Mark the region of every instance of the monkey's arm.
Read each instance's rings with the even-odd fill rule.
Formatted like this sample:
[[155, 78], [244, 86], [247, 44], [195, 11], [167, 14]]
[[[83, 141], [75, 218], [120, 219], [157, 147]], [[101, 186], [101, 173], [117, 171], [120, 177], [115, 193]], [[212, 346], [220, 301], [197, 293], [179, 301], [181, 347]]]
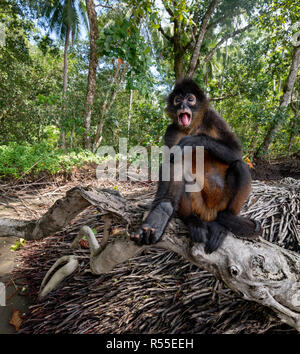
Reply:
[[230, 165], [236, 161], [241, 160], [241, 152], [238, 150], [230, 147], [221, 141], [213, 138], [204, 134], [198, 134], [200, 135], [187, 136], [181, 139], [178, 145], [182, 148], [185, 146], [193, 146], [191, 147], [201, 146], [210, 151], [216, 158], [225, 163]]
[[[162, 177], [162, 166], [160, 166], [158, 187], [150, 212], [142, 225], [136, 232], [131, 235], [131, 239], [135, 241], [138, 245], [145, 244], [149, 244], [157, 242], [161, 237], [168, 222], [172, 216], [175, 210], [180, 197], [182, 194], [182, 190], [184, 186], [184, 180], [180, 181], [174, 181], [174, 165], [171, 169], [170, 174], [170, 181], [164, 181]], [[171, 147], [176, 144], [179, 132], [175, 125], [170, 125], [167, 129], [164, 139], [165, 145]]]
[[178, 143], [179, 135], [179, 131], [175, 124], [170, 124], [172, 125], [169, 125], [166, 131], [164, 138], [164, 144], [170, 148]]

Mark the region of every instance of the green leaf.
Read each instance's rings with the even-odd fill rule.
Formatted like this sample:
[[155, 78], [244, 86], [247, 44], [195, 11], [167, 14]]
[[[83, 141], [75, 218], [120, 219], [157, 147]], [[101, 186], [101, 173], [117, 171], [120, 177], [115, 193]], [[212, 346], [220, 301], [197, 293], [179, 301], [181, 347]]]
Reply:
[[13, 251], [15, 251], [19, 249], [25, 245], [26, 244], [26, 240], [22, 238], [20, 238], [19, 241], [16, 241], [15, 244], [14, 244], [9, 248]]

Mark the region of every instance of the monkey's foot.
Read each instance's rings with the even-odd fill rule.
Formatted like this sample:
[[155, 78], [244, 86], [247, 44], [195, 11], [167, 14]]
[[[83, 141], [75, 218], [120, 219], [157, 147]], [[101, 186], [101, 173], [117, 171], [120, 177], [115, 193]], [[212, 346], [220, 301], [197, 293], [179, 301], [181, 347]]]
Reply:
[[138, 245], [147, 244], [147, 245], [152, 244], [158, 242], [162, 235], [166, 227], [169, 220], [173, 213], [174, 209], [171, 202], [161, 202], [156, 208], [151, 211], [146, 220], [144, 224], [134, 233], [130, 236], [131, 240], [135, 241]]
[[217, 221], [224, 226], [230, 231], [237, 236], [244, 238], [255, 239], [262, 234], [262, 230], [261, 225], [257, 220], [249, 219], [244, 217], [231, 214], [229, 211], [223, 211], [218, 213]]
[[208, 231], [207, 230], [206, 223], [202, 222], [199, 217], [195, 215], [191, 215], [185, 220], [184, 221], [187, 225], [189, 229], [190, 233], [189, 232], [189, 237], [195, 242], [202, 243], [200, 242], [206, 243], [207, 239], [207, 235]]
[[212, 221], [207, 223], [208, 233], [208, 238], [205, 245], [204, 251], [208, 254], [212, 253], [213, 252], [219, 248], [224, 240], [227, 234], [227, 229], [216, 221]]

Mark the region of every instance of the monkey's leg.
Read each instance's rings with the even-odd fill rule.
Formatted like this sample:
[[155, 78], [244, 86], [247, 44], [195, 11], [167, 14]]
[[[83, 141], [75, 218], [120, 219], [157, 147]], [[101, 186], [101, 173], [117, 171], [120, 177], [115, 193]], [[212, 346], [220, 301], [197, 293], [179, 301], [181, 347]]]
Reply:
[[208, 236], [207, 240], [205, 244], [205, 249], [204, 247], [205, 252], [209, 254], [213, 252], [219, 248], [223, 242], [228, 232], [228, 230], [222, 225], [216, 221], [206, 222], [208, 232]]
[[195, 242], [204, 243], [205, 245], [204, 249], [206, 253], [210, 254], [219, 248], [224, 240], [227, 234], [228, 230], [223, 226], [216, 221], [208, 222], [201, 221], [197, 215], [192, 214], [188, 218], [183, 219], [189, 229], [190, 233], [190, 238]]
[[252, 238], [257, 238], [261, 233], [261, 228], [260, 223], [255, 220], [249, 219], [238, 215], [244, 203], [249, 195], [251, 187], [251, 178], [248, 166], [241, 161], [237, 161], [228, 168], [226, 180], [228, 188], [232, 191], [232, 195], [226, 210], [219, 212], [216, 221], [227, 228], [230, 231], [236, 235], [241, 237]]
[[189, 236], [194, 242], [205, 243], [207, 242], [208, 231], [206, 222], [202, 222], [198, 216], [194, 214], [192, 214], [187, 217], [182, 219], [187, 226], [189, 230]]
[[[179, 215], [189, 229], [189, 237], [195, 242], [204, 243], [205, 246], [204, 249], [206, 253], [211, 253], [217, 249], [222, 243], [228, 232], [226, 228], [214, 221], [210, 222], [202, 221], [199, 216], [192, 211], [192, 202], [188, 193], [184, 193], [180, 201], [179, 206], [177, 211]], [[202, 200], [203, 204], [205, 202]]]
[[171, 164], [171, 168], [170, 181], [164, 181], [160, 180], [158, 190], [150, 212], [145, 221], [137, 231], [131, 235], [131, 239], [140, 245], [145, 244], [150, 244], [158, 242], [175, 210], [182, 195], [184, 190], [184, 180], [178, 181], [174, 181], [174, 172], [176, 168], [180, 168], [182, 167], [175, 164]]

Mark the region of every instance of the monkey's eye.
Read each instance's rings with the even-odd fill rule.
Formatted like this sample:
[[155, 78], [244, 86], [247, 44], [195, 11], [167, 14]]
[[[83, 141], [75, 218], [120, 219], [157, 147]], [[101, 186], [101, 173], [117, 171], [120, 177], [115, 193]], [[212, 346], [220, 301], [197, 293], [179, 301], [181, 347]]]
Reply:
[[174, 100], [174, 104], [175, 106], [181, 103], [182, 100], [180, 96], [175, 96]]
[[196, 97], [195, 96], [191, 94], [190, 96], [189, 94], [188, 98], [187, 96], [188, 102], [190, 105], [195, 105], [196, 103]]

